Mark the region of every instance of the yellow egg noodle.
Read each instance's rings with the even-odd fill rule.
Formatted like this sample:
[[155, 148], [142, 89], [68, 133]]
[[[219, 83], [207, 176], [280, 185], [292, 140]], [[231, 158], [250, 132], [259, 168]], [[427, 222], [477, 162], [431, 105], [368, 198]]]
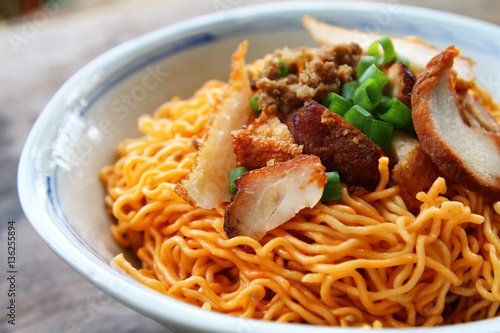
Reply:
[[[416, 198], [423, 203], [417, 216], [409, 212], [398, 193], [398, 185], [387, 187], [389, 178], [388, 159], [384, 157], [379, 160], [380, 182], [375, 191], [361, 196], [352, 196], [343, 184], [341, 200], [328, 204], [318, 203], [313, 209], [304, 209], [288, 222], [271, 231], [260, 241], [242, 236], [228, 239], [223, 228], [225, 207], [209, 210], [193, 207], [174, 192], [175, 186], [190, 170], [212, 114], [223, 97], [226, 84], [211, 80], [187, 100], [174, 99], [160, 107], [152, 116], [144, 115], [139, 120], [139, 129], [145, 136], [123, 142], [118, 146], [119, 160], [101, 171], [101, 178], [107, 189], [106, 204], [117, 222], [111, 226], [112, 236], [121, 247], [133, 249], [142, 263], [142, 268], [136, 269], [120, 254], [113, 261], [137, 280], [161, 293], [205, 309], [242, 317], [276, 321], [350, 327], [399, 327], [430, 326], [466, 322], [498, 316], [500, 304], [500, 203], [455, 185], [448, 186], [443, 178], [438, 178], [427, 193], [420, 192]], [[500, 115], [495, 113], [496, 120], [500, 123]]]

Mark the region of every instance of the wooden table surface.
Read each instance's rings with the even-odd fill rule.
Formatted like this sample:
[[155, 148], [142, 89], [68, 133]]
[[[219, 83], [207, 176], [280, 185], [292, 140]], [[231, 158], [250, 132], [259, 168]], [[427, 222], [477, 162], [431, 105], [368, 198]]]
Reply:
[[[18, 200], [16, 184], [17, 166], [22, 147], [32, 125], [43, 108], [59, 87], [76, 71], [95, 57], [118, 44], [152, 30], [189, 18], [204, 14], [268, 1], [230, 0], [106, 0], [68, 1], [59, 0], [45, 6], [32, 16], [16, 22], [0, 22], [0, 146], [1, 150], [0, 187], [0, 245], [1, 270], [0, 277], [0, 332], [166, 332], [159, 324], [127, 308], [100, 291], [73, 271], [54, 254], [38, 236], [24, 216]], [[414, 1], [395, 0], [387, 2], [422, 6], [461, 14], [500, 24], [500, 3], [496, 0], [435, 0]], [[14, 221], [16, 230], [16, 315], [15, 326], [8, 323], [7, 310], [8, 302], [7, 231], [8, 221]]]

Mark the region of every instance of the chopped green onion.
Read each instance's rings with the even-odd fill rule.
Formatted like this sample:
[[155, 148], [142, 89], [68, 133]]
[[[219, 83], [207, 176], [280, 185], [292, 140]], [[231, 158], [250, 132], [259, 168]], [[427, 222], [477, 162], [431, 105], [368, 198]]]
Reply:
[[375, 79], [369, 79], [359, 86], [354, 93], [353, 100], [354, 103], [359, 105], [366, 110], [370, 111], [376, 107], [380, 102], [382, 98], [382, 93], [380, 88]]
[[[369, 46], [368, 53], [370, 56], [374, 56], [376, 59], [376, 65], [380, 66], [387, 63], [392, 60], [396, 57], [396, 53], [394, 49], [394, 46], [390, 37], [386, 35], [375, 41]], [[383, 56], [380, 52], [380, 46], [383, 51]]]
[[346, 99], [351, 100], [352, 100], [354, 92], [357, 88], [359, 85], [359, 83], [357, 82], [349, 82], [342, 85], [340, 93], [342, 94], [340, 95]]
[[373, 119], [368, 119], [365, 123], [363, 129], [363, 133], [367, 135], [374, 143], [378, 145], [384, 149], [390, 149], [391, 139], [392, 138], [393, 126], [389, 123]]
[[410, 130], [413, 128], [412, 121], [412, 111], [406, 105], [396, 98], [393, 98], [383, 103], [382, 104], [382, 109], [385, 109], [385, 111], [377, 113], [380, 119], [389, 123], [393, 125], [395, 129], [406, 130]]
[[280, 78], [286, 77], [288, 75], [289, 71], [289, 65], [284, 60], [280, 59], [279, 58], [278, 63], [282, 65], [283, 68], [280, 75]]
[[358, 64], [358, 68], [357, 73], [358, 77], [361, 77], [364, 72], [365, 72], [367, 68], [374, 64], [376, 64], [376, 58], [373, 56], [362, 56]]
[[373, 116], [371, 113], [364, 109], [359, 105], [355, 105], [344, 115], [344, 119], [362, 132], [364, 125], [367, 120], [373, 118]]
[[261, 110], [258, 103], [258, 98], [259, 98], [258, 94], [256, 94], [251, 97], [250, 102], [251, 108], [254, 114], [258, 117], [261, 112]]
[[358, 78], [359, 83], [362, 84], [368, 80], [371, 79], [375, 79], [381, 90], [389, 80], [388, 78], [377, 66], [373, 64], [366, 69], [362, 76]]
[[384, 103], [392, 98], [386, 95], [382, 95], [381, 101], [380, 102], [374, 109], [370, 110], [371, 113], [377, 117], [378, 117], [378, 115], [387, 111], [389, 107], [388, 106], [384, 106]]
[[343, 115], [353, 106], [352, 102], [337, 94], [332, 92], [327, 97], [324, 102], [325, 103], [323, 104], [328, 103], [327, 107], [335, 113], [341, 116], [345, 116]]
[[333, 200], [338, 200], [342, 199], [342, 195], [340, 178], [338, 172], [334, 171], [332, 172], [326, 172], [327, 180], [327, 182], [324, 187], [323, 194], [321, 198], [321, 202]]
[[401, 62], [408, 68], [410, 68], [410, 63], [409, 59], [405, 57], [398, 54], [397, 56], [396, 54], [395, 62]]
[[246, 168], [242, 166], [243, 167], [238, 167], [230, 171], [228, 175], [229, 185], [229, 191], [231, 195], [235, 195], [238, 189], [234, 181], [243, 174], [249, 171]]
[[380, 103], [386, 103], [384, 102], [388, 101], [392, 99], [392, 97], [385, 95], [383, 95]]
[[324, 99], [322, 104], [323, 106], [328, 108], [331, 103], [335, 93], [331, 92], [333, 93], [329, 93], [325, 99]]

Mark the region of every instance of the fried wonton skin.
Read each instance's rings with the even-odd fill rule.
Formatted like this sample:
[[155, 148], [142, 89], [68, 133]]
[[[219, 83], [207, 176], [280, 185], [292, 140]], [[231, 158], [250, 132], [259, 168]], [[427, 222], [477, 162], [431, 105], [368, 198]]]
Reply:
[[392, 178], [400, 187], [400, 194], [403, 199], [410, 210], [418, 209], [422, 203], [416, 199], [416, 193], [423, 191], [427, 191], [438, 177], [445, 177], [439, 170], [437, 166], [427, 154], [423, 150], [420, 144], [417, 144], [392, 170]]
[[284, 162], [302, 154], [302, 147], [296, 144], [288, 128], [275, 116], [263, 112], [260, 117], [247, 127], [237, 131], [232, 131], [234, 149], [238, 162], [238, 166], [243, 166], [250, 170], [261, 168], [267, 165], [280, 162]]
[[226, 95], [219, 106], [203, 144], [200, 147], [195, 160], [195, 164], [188, 175], [176, 187], [176, 193], [194, 206], [210, 209], [217, 207], [222, 202], [228, 202], [231, 198], [228, 188], [227, 173], [238, 165], [233, 148], [233, 139], [231, 135], [231, 131], [239, 129], [246, 125], [253, 115], [249, 102], [252, 94], [248, 77], [245, 67], [244, 57], [249, 43], [245, 41], [239, 45], [232, 57], [230, 78]]

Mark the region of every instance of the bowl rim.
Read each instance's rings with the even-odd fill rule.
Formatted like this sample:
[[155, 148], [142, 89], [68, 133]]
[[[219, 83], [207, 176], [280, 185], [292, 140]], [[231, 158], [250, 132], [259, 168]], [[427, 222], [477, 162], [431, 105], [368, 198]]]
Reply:
[[[73, 98], [73, 88], [81, 86], [80, 82], [88, 79], [89, 73], [95, 73], [104, 68], [114, 68], [111, 64], [117, 60], [124, 61], [132, 59], [144, 50], [164, 41], [215, 25], [222, 25], [258, 15], [273, 15], [287, 13], [295, 15], [313, 10], [347, 10], [355, 12], [365, 12], [384, 8], [389, 3], [336, 1], [330, 3], [318, 1], [304, 2], [294, 1], [262, 4], [235, 8], [225, 14], [223, 20], [217, 12], [207, 14], [169, 25], [132, 39], [113, 48], [99, 56], [80, 69], [66, 81], [51, 99], [39, 116], [29, 134], [22, 151], [18, 168], [18, 192], [22, 208], [28, 220], [49, 248], [74, 270], [101, 290], [132, 309], [165, 324], [174, 324], [178, 327], [205, 332], [257, 331], [262, 332], [285, 330], [289, 332], [301, 332], [305, 329], [317, 332], [346, 332], [346, 328], [314, 326], [302, 324], [283, 324], [250, 319], [244, 319], [204, 310], [161, 294], [143, 285], [118, 271], [112, 271], [101, 263], [92, 260], [75, 248], [69, 240], [64, 238], [59, 230], [46, 228], [44, 224], [53, 222], [42, 202], [36, 198], [34, 191], [24, 191], [34, 187], [35, 170], [31, 159], [39, 149], [43, 136], [43, 127], [55, 114], [58, 121], [64, 114], [64, 103]], [[500, 37], [500, 29], [497, 25], [461, 15], [430, 9], [399, 4], [402, 8], [411, 9], [412, 18], [438, 16], [442, 23], [459, 20], [464, 26], [495, 33]], [[486, 332], [493, 332], [495, 324], [500, 324], [500, 317], [466, 324], [425, 328], [425, 332], [437, 330], [444, 332], [456, 331], [458, 327], [465, 329], [480, 329]], [[134, 296], [142, 293], [148, 302], [137, 303]], [[394, 333], [407, 332], [407, 329], [390, 329]], [[420, 332], [420, 328], [412, 328], [411, 332]], [[166, 313], [170, 309], [176, 309], [176, 313]], [[114, 286], [109, 284], [110, 280], [116, 282]], [[124, 287], [128, 288], [127, 292], [122, 292]], [[226, 325], [220, 328], [221, 322]]]

